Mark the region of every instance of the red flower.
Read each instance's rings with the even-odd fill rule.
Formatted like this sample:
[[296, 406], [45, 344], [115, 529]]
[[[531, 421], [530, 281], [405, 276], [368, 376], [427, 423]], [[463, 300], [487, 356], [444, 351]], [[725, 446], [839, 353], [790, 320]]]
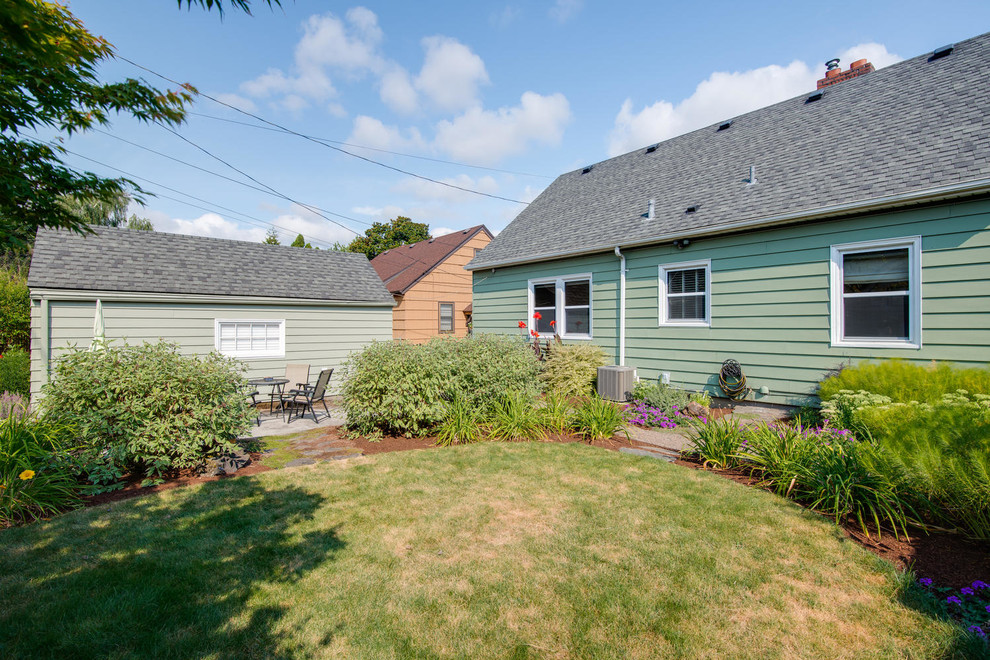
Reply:
[[525, 322], [523, 321], [519, 321], [518, 326], [519, 328], [523, 328], [527, 327]]
[[533, 337], [537, 337], [538, 336], [538, 332], [534, 331], [536, 330], [531, 330], [530, 333]]
[[533, 318], [537, 320], [540, 320], [542, 317], [540, 313], [539, 312], [535, 312], [533, 315]]
[[551, 320], [550, 322], [550, 326], [553, 327], [555, 326], [555, 320]]

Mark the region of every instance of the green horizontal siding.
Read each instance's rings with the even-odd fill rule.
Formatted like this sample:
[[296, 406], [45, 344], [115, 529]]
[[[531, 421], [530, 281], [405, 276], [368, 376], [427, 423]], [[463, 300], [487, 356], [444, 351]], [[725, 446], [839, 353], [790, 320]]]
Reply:
[[[944, 360], [975, 367], [990, 364], [990, 201], [972, 201], [711, 238], [699, 238], [681, 251], [669, 245], [623, 250], [627, 258], [626, 363], [637, 368], [640, 377], [656, 378], [661, 371], [670, 372], [673, 384], [690, 389], [708, 389], [718, 395], [716, 373], [724, 359], [740, 360], [752, 388], [769, 387], [770, 397], [756, 397], [773, 403], [804, 403], [824, 374], [847, 361], [896, 357], [921, 362]], [[922, 235], [922, 349], [876, 349], [830, 347], [829, 271], [830, 245], [917, 235]], [[617, 360], [618, 259], [611, 253], [475, 272], [473, 325], [478, 332], [518, 333], [517, 323], [527, 315], [527, 281], [532, 278], [591, 272], [593, 277], [593, 340]], [[711, 328], [658, 327], [658, 266], [663, 263], [712, 259]]]
[[[308, 363], [314, 379], [319, 368], [339, 368], [348, 355], [373, 340], [389, 340], [392, 336], [392, 311], [387, 307], [298, 306], [154, 303], [103, 302], [105, 332], [108, 339], [137, 344], [162, 338], [178, 343], [182, 352], [188, 354], [205, 354], [214, 350], [215, 319], [285, 319], [285, 358], [243, 360], [248, 367], [247, 376], [251, 378], [284, 373], [286, 363]], [[50, 304], [49, 340], [53, 360], [73, 345], [84, 348], [91, 344], [96, 302], [54, 301]], [[32, 330], [31, 391], [33, 397], [39, 392], [45, 378], [41, 349], [41, 309], [39, 304], [32, 304]]]

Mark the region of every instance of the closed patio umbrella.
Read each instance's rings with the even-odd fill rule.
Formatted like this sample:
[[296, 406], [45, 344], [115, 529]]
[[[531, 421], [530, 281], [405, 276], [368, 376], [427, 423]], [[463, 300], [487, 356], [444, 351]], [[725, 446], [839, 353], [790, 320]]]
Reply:
[[97, 298], [96, 305], [96, 309], [93, 328], [93, 338], [89, 350], [91, 351], [106, 347], [105, 328], [102, 301]]

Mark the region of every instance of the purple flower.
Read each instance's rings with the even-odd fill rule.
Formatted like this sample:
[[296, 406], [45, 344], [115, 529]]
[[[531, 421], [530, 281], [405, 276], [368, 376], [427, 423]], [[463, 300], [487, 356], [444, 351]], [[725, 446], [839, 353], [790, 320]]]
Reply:
[[975, 589], [983, 589], [990, 588], [990, 585], [982, 581], [978, 580], [972, 583], [972, 587]]
[[973, 589], [968, 587], [960, 588], [960, 592], [963, 594], [971, 596], [975, 594]]
[[946, 598], [946, 602], [952, 604], [962, 604], [962, 602], [959, 597], [955, 596], [950, 596]]
[[987, 636], [980, 626], [974, 625], [968, 628], [969, 631], [974, 633], [981, 637], [986, 638]]
[[918, 581], [919, 584], [926, 587], [931, 587], [934, 581], [930, 578], [920, 578]]
[[988, 613], [990, 613], [990, 605], [987, 605], [986, 608], [985, 608]]

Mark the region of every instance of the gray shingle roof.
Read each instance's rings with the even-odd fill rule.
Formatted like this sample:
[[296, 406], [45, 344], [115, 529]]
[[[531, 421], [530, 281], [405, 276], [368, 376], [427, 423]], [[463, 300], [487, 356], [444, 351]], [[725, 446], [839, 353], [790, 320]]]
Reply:
[[[718, 124], [664, 141], [650, 154], [645, 148], [595, 164], [586, 175], [580, 169], [560, 176], [510, 224], [467, 266], [470, 270], [646, 241], [656, 237], [790, 214], [990, 178], [990, 33], [957, 44], [950, 56], [928, 62], [929, 53], [826, 88], [822, 99], [806, 104], [807, 94], [736, 117], [730, 128], [717, 132]], [[646, 219], [648, 199], [656, 199], [655, 220]], [[757, 185], [746, 185], [750, 166], [755, 166]], [[696, 214], [684, 212], [691, 205], [699, 205]]]
[[82, 235], [62, 230], [38, 230], [28, 280], [30, 288], [232, 296], [257, 296], [392, 304], [393, 299], [364, 254], [358, 254], [164, 233], [112, 228], [97, 228], [95, 234]]

